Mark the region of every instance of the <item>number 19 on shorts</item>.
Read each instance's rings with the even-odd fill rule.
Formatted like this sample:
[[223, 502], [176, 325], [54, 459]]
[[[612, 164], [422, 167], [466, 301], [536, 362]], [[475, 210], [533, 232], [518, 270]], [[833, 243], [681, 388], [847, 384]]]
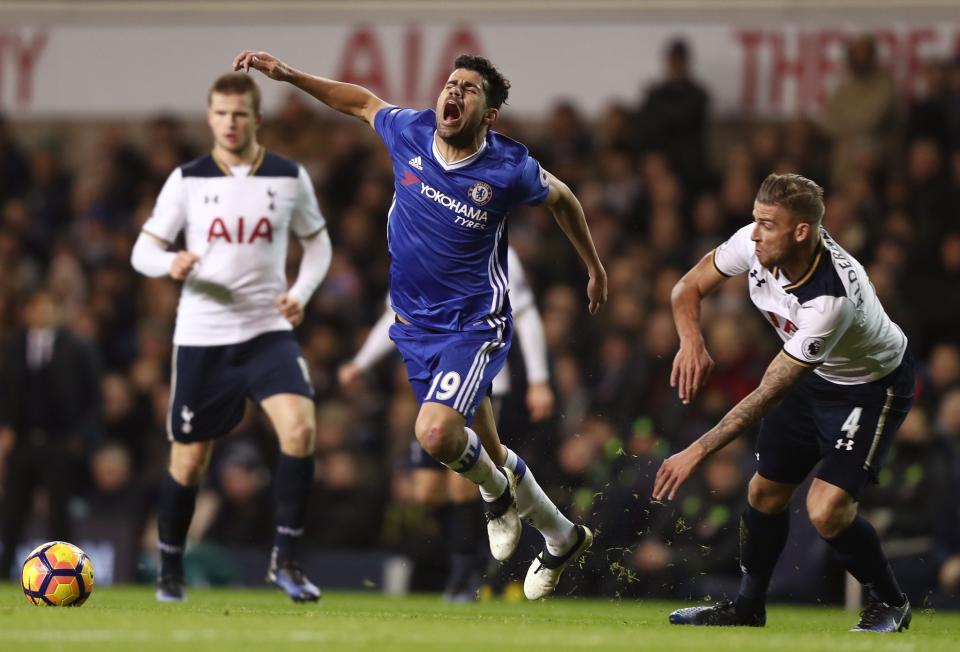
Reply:
[[461, 384], [461, 377], [459, 373], [455, 371], [444, 372], [440, 371], [435, 376], [425, 400], [447, 401], [455, 395]]

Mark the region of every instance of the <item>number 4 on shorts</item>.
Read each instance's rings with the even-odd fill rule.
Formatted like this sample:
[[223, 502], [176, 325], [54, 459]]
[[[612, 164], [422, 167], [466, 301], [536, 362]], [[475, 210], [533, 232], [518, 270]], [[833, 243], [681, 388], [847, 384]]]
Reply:
[[859, 421], [862, 413], [862, 407], [855, 407], [847, 417], [840, 430], [845, 434], [847, 439], [853, 439], [860, 427]]

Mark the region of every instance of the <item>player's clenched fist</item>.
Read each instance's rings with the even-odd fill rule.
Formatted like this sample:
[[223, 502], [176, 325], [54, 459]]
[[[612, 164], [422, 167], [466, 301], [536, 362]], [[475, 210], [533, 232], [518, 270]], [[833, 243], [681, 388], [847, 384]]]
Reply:
[[287, 293], [283, 293], [276, 298], [275, 304], [284, 318], [294, 326], [298, 325], [302, 322], [304, 315], [304, 309], [298, 300], [291, 296]]
[[233, 64], [233, 70], [248, 72], [252, 68], [258, 70], [272, 79], [279, 81], [286, 81], [290, 76], [291, 69], [286, 64], [267, 52], [260, 52], [245, 50], [235, 57]]
[[177, 253], [171, 264], [170, 271], [170, 276], [174, 279], [180, 281], [184, 280], [201, 257], [193, 253], [185, 250]]

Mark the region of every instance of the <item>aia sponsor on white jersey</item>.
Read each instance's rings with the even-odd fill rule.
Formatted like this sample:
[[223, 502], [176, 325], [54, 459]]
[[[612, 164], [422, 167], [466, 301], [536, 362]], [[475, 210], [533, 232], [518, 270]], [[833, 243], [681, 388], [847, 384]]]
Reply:
[[174, 242], [182, 230], [187, 250], [200, 256], [200, 261], [184, 283], [179, 303], [174, 344], [196, 346], [224, 345], [245, 341], [265, 332], [292, 328], [275, 307], [274, 299], [287, 289], [285, 269], [289, 236], [307, 237], [325, 227], [309, 177], [301, 165], [272, 154], [264, 152], [254, 164], [231, 169], [221, 165], [210, 154], [178, 168], [170, 175], [159, 196], [153, 214], [143, 227], [144, 231], [167, 242]]

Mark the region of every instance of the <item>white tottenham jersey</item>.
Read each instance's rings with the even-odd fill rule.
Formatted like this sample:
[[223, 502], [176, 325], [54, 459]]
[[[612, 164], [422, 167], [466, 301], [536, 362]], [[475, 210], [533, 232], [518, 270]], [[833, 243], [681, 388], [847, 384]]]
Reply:
[[[531, 308], [535, 309], [535, 298], [532, 291], [519, 258], [513, 248], [508, 246], [508, 289], [511, 308], [515, 321], [515, 327], [519, 328], [516, 317]], [[511, 391], [511, 382], [509, 364], [505, 362], [502, 369], [494, 378], [491, 384], [491, 395], [496, 396], [505, 396]], [[531, 373], [528, 368], [527, 373]]]
[[886, 315], [862, 266], [833, 240], [825, 230], [821, 229], [821, 240], [814, 262], [803, 277], [792, 283], [778, 269], [768, 270], [759, 263], [751, 236], [754, 224], [742, 228], [713, 252], [713, 262], [717, 271], [728, 277], [748, 272], [750, 298], [784, 341], [783, 353], [799, 365], [816, 366], [815, 373], [826, 380], [841, 385], [861, 384], [877, 380], [889, 374], [901, 363], [908, 341], [898, 326]]
[[199, 346], [222, 345], [243, 342], [268, 331], [291, 330], [291, 326], [274, 305], [274, 300], [287, 289], [285, 270], [289, 234], [307, 238], [325, 228], [309, 176], [299, 164], [263, 151], [244, 176], [236, 176], [209, 154], [176, 169], [169, 177], [158, 197], [153, 214], [143, 226], [143, 231], [168, 243], [174, 242], [180, 231], [184, 231], [187, 250], [201, 257], [184, 283], [179, 303], [174, 340], [176, 345]]

